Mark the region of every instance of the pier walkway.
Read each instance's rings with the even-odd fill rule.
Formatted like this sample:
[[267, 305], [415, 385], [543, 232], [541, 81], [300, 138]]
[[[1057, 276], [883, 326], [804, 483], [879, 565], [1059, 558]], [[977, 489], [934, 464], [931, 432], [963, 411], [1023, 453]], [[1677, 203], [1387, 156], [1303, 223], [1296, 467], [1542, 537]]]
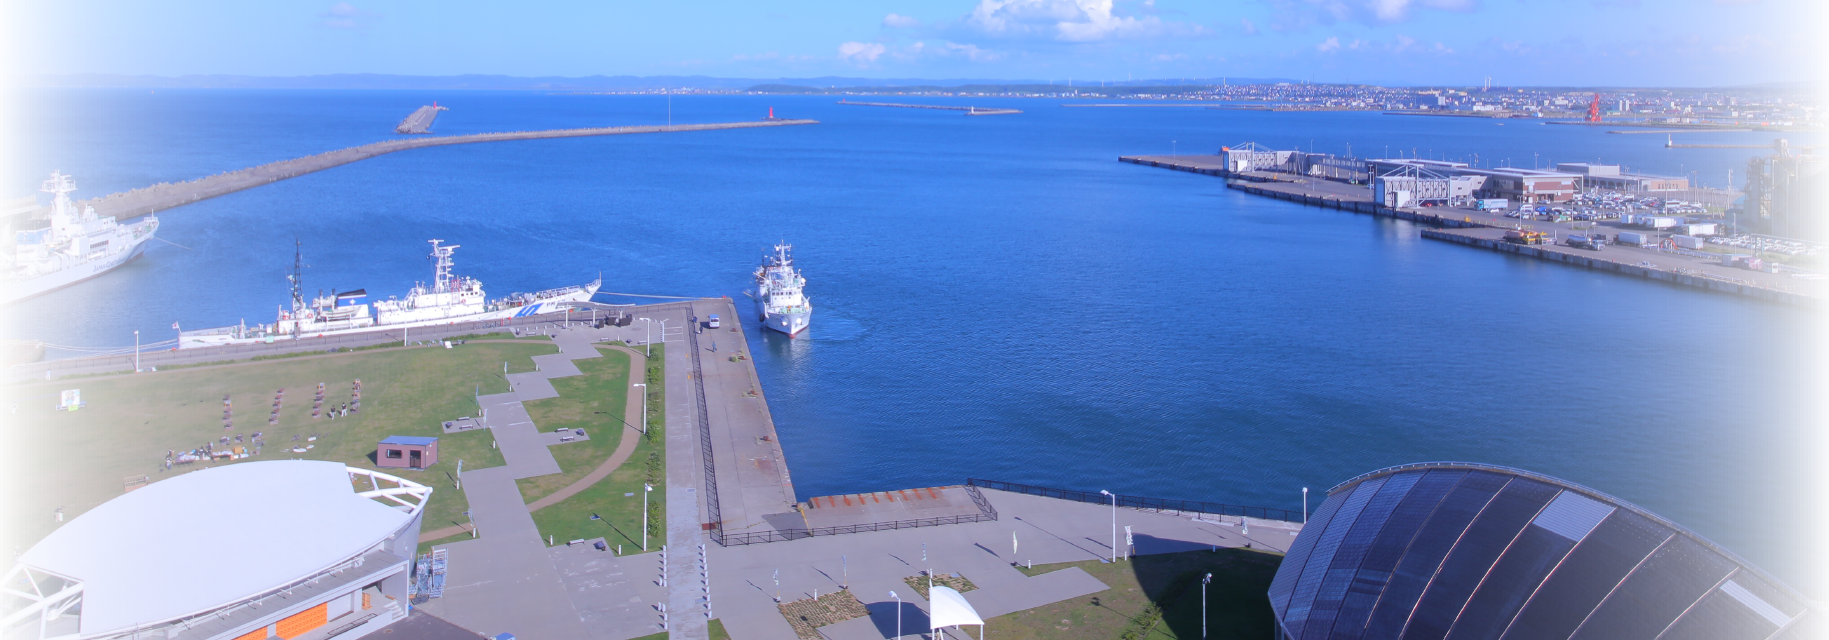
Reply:
[[437, 136], [390, 140], [237, 170], [179, 183], [165, 183], [82, 201], [78, 206], [93, 206], [98, 214], [126, 219], [135, 217], [393, 152], [433, 146], [519, 140], [634, 134], [684, 132], [816, 124], [816, 120], [785, 119], [702, 124], [608, 127]]

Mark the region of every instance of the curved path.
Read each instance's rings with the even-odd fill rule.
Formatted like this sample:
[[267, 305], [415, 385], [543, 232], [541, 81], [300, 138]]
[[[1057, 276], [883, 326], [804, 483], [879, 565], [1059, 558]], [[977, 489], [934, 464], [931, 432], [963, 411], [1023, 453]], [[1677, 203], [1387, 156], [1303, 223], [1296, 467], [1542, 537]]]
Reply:
[[[628, 460], [639, 443], [640, 432], [631, 426], [641, 419], [641, 395], [634, 386], [629, 386], [629, 400], [625, 404], [625, 431], [616, 450], [603, 463], [580, 480], [526, 505], [529, 513], [555, 504], [578, 493], [602, 480]], [[641, 352], [624, 346], [604, 345], [597, 349], [609, 348], [627, 353], [631, 356], [630, 381], [645, 377], [646, 359]], [[421, 542], [432, 541], [468, 532], [469, 525], [458, 525], [421, 533]], [[475, 342], [495, 342], [495, 340], [479, 340]]]

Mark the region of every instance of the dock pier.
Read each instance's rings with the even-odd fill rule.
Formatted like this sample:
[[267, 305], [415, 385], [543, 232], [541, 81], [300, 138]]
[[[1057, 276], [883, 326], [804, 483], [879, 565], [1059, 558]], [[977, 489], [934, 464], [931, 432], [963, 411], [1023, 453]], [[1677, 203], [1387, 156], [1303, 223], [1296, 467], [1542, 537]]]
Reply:
[[855, 102], [841, 99], [838, 104], [857, 106], [866, 106], [964, 111], [967, 116], [1017, 114], [1024, 113], [1020, 110], [1000, 108], [980, 108], [969, 106], [964, 107], [956, 106], [926, 105], [895, 103], [861, 102]]
[[[1526, 246], [1503, 241], [1504, 231], [1519, 226], [1552, 232], [1576, 230], [1546, 223], [1517, 221], [1494, 213], [1444, 207], [1388, 207], [1373, 201], [1370, 187], [1310, 177], [1259, 171], [1235, 172], [1226, 170], [1223, 156], [1198, 155], [1194, 156], [1123, 156], [1122, 162], [1224, 178], [1228, 188], [1255, 195], [1326, 209], [1333, 209], [1414, 222], [1431, 227], [1420, 231], [1425, 238], [1649, 279], [1670, 284], [1809, 308], [1824, 308], [1829, 297], [1829, 280], [1794, 280], [1787, 274], [1749, 271], [1651, 247], [1611, 245], [1599, 253], [1557, 245]], [[1594, 231], [1603, 232], [1614, 225], [1595, 226]]]
[[396, 128], [396, 133], [407, 134], [426, 134], [431, 133], [430, 128], [437, 115], [437, 112], [449, 110], [449, 108], [438, 106], [435, 101], [433, 105], [423, 106], [417, 109], [399, 124]]
[[99, 215], [127, 219], [290, 178], [393, 152], [432, 146], [519, 140], [635, 134], [685, 132], [817, 124], [817, 120], [793, 119], [678, 125], [654, 125], [548, 130], [423, 137], [388, 140], [214, 175], [184, 182], [159, 184], [79, 202], [77, 206], [93, 206]]

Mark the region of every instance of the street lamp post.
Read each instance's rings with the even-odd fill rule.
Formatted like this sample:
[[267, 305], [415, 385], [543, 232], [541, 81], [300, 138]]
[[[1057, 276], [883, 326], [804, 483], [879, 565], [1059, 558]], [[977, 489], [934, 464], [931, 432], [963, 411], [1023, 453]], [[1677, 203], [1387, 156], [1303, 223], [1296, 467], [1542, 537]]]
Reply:
[[1303, 502], [1303, 524], [1306, 525], [1308, 514], [1308, 494], [1309, 490], [1306, 486], [1302, 488]]
[[644, 322], [646, 339], [645, 344], [645, 357], [651, 357], [652, 329], [655, 320], [644, 317], [639, 319]]
[[649, 527], [649, 494], [654, 488], [650, 485], [644, 483], [644, 491], [643, 495], [644, 501], [644, 519], [643, 540], [642, 547], [644, 552], [648, 549]]
[[1111, 498], [1112, 543], [1111, 548], [1112, 556], [1111, 561], [1115, 564], [1117, 550], [1116, 541], [1116, 533], [1117, 529], [1116, 520], [1115, 502], [1116, 496], [1107, 490], [1101, 490], [1100, 493]]
[[895, 632], [895, 637], [899, 639], [902, 635], [902, 626], [901, 601], [895, 591], [890, 591], [889, 595], [896, 600], [896, 608], [897, 614]]
[[648, 432], [649, 428], [648, 421], [648, 399], [646, 391], [647, 383], [631, 384], [631, 387], [642, 387], [642, 409], [643, 407], [641, 430], [645, 436]]
[[139, 331], [135, 329], [134, 333], [135, 339], [135, 373], [141, 372], [140, 359]]
[[1212, 578], [1212, 573], [1206, 573], [1202, 580], [1202, 632], [1201, 636], [1203, 639], [1207, 637], [1207, 586], [1210, 582]]

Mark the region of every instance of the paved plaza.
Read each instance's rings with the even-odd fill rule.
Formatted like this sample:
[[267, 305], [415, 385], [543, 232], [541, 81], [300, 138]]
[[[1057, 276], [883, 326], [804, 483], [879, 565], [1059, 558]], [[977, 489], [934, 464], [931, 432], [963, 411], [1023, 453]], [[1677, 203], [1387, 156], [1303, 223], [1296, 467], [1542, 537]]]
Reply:
[[[1110, 559], [1114, 527], [1131, 527], [1133, 545], [1120, 547], [1119, 556], [1246, 546], [1283, 552], [1300, 526], [1288, 522], [1174, 515], [1002, 491], [952, 486], [818, 497], [799, 503], [731, 300], [709, 299], [636, 307], [631, 326], [594, 328], [582, 322], [538, 327], [561, 351], [533, 358], [536, 371], [508, 375], [512, 391], [478, 398], [482, 413], [474, 423], [493, 432], [506, 465], [465, 471], [462, 481], [479, 536], [439, 545], [449, 553], [445, 594], [417, 608], [479, 635], [510, 633], [523, 640], [623, 640], [665, 631], [673, 638], [708, 639], [708, 620], [715, 616], [736, 640], [787, 640], [797, 637], [776, 604], [850, 590], [870, 615], [819, 628], [831, 640], [880, 640], [925, 633], [927, 602], [903, 581], [926, 570], [963, 576], [977, 587], [963, 595], [986, 618], [1100, 593], [1108, 587], [1077, 567], [1029, 577], [1012, 566]], [[550, 379], [580, 374], [574, 360], [599, 356], [595, 343], [624, 340], [639, 357], [648, 336], [665, 345], [666, 406], [649, 408], [666, 415], [667, 511], [665, 550], [617, 556], [617, 547], [542, 539], [529, 510], [557, 501], [556, 497], [526, 504], [515, 480], [561, 472], [549, 448], [566, 444], [534, 423], [522, 403], [557, 396]], [[995, 512], [996, 520], [725, 546], [714, 543], [710, 524], [718, 523], [729, 541], [775, 539], [774, 532], [936, 518], [987, 518]], [[689, 319], [715, 314], [732, 319], [720, 330], [694, 326]], [[901, 597], [902, 630], [896, 629], [897, 605], [891, 590]], [[631, 412], [640, 411], [638, 390], [631, 390]], [[608, 475], [601, 467], [585, 483]]]

